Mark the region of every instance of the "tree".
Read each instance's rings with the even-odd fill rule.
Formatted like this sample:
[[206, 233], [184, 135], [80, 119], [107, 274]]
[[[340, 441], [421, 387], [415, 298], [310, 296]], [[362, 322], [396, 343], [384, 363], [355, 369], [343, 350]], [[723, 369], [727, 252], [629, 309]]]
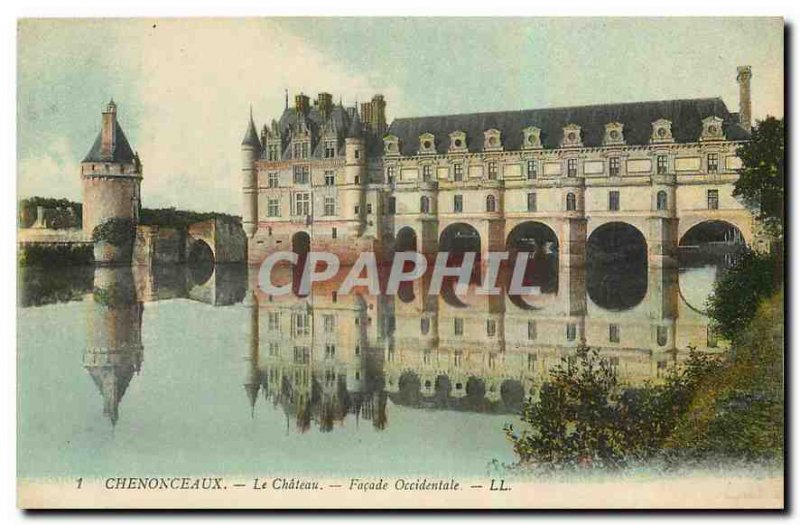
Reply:
[[781, 240], [783, 235], [785, 174], [784, 173], [784, 120], [768, 117], [764, 120], [758, 122], [752, 133], [750, 140], [737, 148], [737, 156], [742, 160], [742, 166], [739, 170], [739, 178], [736, 183], [733, 195], [741, 197], [747, 206], [751, 208], [770, 234]]
[[715, 283], [713, 293], [708, 301], [708, 313], [722, 336], [729, 340], [734, 340], [739, 332], [746, 328], [755, 315], [760, 302], [771, 295], [776, 289], [775, 279], [776, 265], [774, 259], [780, 256], [776, 254], [768, 255], [748, 251], [741, 255], [734, 265], [726, 271], [720, 280]]

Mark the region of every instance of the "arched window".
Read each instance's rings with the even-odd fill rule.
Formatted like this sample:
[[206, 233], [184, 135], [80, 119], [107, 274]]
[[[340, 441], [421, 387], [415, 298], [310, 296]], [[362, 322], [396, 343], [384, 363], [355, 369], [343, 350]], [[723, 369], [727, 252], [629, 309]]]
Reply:
[[667, 193], [662, 190], [657, 193], [657, 210], [662, 211], [667, 210]]
[[574, 193], [568, 193], [566, 197], [566, 210], [569, 211], [575, 211], [576, 209], [576, 198]]
[[495, 212], [496, 210], [496, 198], [492, 195], [488, 195], [486, 198], [486, 211], [489, 212]]
[[426, 335], [429, 333], [430, 325], [430, 319], [428, 318], [422, 318], [420, 321], [420, 331], [422, 335]]
[[420, 212], [423, 213], [429, 213], [430, 211], [430, 202], [429, 197], [425, 196], [421, 196], [423, 197], [420, 197]]
[[657, 326], [657, 344], [660, 346], [666, 346], [668, 339], [668, 334], [666, 326]]

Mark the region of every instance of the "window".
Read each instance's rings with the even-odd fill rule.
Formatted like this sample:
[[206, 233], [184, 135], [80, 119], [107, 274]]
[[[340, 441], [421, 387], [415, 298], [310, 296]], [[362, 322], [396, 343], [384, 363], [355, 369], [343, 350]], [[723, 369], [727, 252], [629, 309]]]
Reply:
[[360, 184], [360, 176], [356, 175], [354, 178], [354, 183], [356, 184]]
[[459, 182], [463, 180], [463, 164], [459, 163], [453, 165], [453, 180], [457, 182]]
[[537, 336], [537, 332], [536, 323], [535, 321], [529, 320], [527, 324], [527, 336], [529, 340], [536, 340]]
[[463, 210], [463, 196], [461, 195], [454, 195], [453, 200], [453, 212], [456, 213], [461, 213]]
[[707, 190], [707, 207], [711, 210], [715, 210], [719, 209], [719, 192], [715, 188], [711, 190]]
[[577, 159], [573, 158], [567, 160], [567, 173], [568, 177], [573, 177], [577, 176]]
[[335, 345], [331, 343], [327, 343], [325, 346], [325, 359], [331, 359], [335, 358], [335, 351], [336, 353]]
[[708, 173], [718, 173], [718, 153], [710, 153], [707, 157], [707, 169]]
[[527, 163], [527, 179], [529, 180], [536, 179], [538, 174], [537, 169], [537, 162], [534, 160], [529, 160]]
[[307, 314], [293, 314], [293, 335], [296, 336], [309, 335], [310, 331], [310, 316]]
[[294, 215], [299, 216], [305, 216], [310, 215], [310, 198], [309, 193], [297, 193], [293, 195], [295, 200], [294, 205]]
[[657, 174], [662, 175], [667, 173], [667, 155], [657, 155]]
[[497, 328], [496, 321], [494, 320], [487, 320], [486, 325], [486, 333], [488, 337], [492, 337], [496, 336]]
[[336, 227], [333, 227], [331, 231], [331, 235], [332, 239], [336, 239], [338, 234], [337, 229]]
[[326, 170], [324, 174], [324, 182], [325, 186], [334, 186], [335, 184], [335, 175], [334, 171], [330, 170]]
[[335, 215], [335, 197], [324, 197], [324, 209], [323, 216], [331, 216]]
[[387, 182], [390, 184], [394, 182], [395, 174], [395, 166], [388, 166], [386, 170]]
[[423, 197], [420, 197], [420, 212], [422, 213], [426, 213], [426, 214], [430, 212], [430, 201], [429, 197], [425, 196], [421, 196]]
[[459, 336], [463, 335], [464, 327], [464, 323], [462, 318], [455, 318], [454, 321], [454, 335]]
[[308, 166], [294, 166], [294, 184], [309, 184], [309, 174], [310, 170]]
[[276, 342], [270, 342], [269, 345], [268, 350], [269, 356], [274, 357], [276, 357], [280, 355], [280, 347], [278, 343]]
[[325, 333], [335, 333], [335, 316], [332, 314], [323, 314], [323, 325]]
[[422, 178], [424, 182], [428, 182], [431, 180], [432, 176], [432, 166], [430, 165], [424, 165], [423, 168], [422, 174]]
[[268, 160], [271, 161], [275, 161], [279, 160], [280, 151], [279, 149], [279, 145], [277, 144], [270, 144], [268, 147]]
[[357, 161], [360, 157], [360, 151], [359, 149], [355, 149], [354, 152], [354, 157]]
[[367, 214], [372, 214], [373, 209], [372, 204], [373, 203], [367, 203]]
[[668, 206], [667, 197], [667, 193], [662, 190], [657, 193], [657, 210], [662, 211], [667, 210]]
[[396, 212], [396, 198], [394, 197], [389, 197], [387, 201], [387, 213], [390, 214], [395, 214]]
[[527, 196], [527, 211], [532, 212], [536, 212], [537, 210], [537, 197], [536, 193], [528, 193]]
[[656, 336], [658, 346], [666, 346], [668, 339], [668, 332], [666, 326], [658, 326]]
[[430, 327], [430, 319], [426, 317], [427, 318], [422, 318], [420, 321], [420, 332], [422, 335], [426, 335], [429, 333]]
[[309, 362], [310, 352], [308, 347], [295, 346], [294, 349], [294, 364], [308, 364]]
[[335, 156], [336, 144], [336, 140], [326, 140], [324, 144], [324, 158], [334, 158]]
[[577, 209], [576, 204], [576, 197], [574, 193], [568, 193], [566, 196], [566, 210], [569, 211], [574, 211]]
[[268, 175], [268, 188], [278, 188], [279, 186], [279, 180], [278, 173], [276, 172], [269, 172]]
[[276, 199], [268, 199], [267, 206], [267, 215], [270, 217], [279, 217], [280, 215], [279, 199], [275, 198]]
[[527, 357], [527, 367], [528, 371], [534, 371], [535, 368], [536, 356], [535, 354], [528, 354]]
[[488, 195], [486, 198], [486, 211], [489, 212], [496, 212], [496, 198], [492, 195]]
[[609, 342], [614, 343], [619, 343], [619, 325], [615, 324], [609, 324]]
[[297, 159], [301, 159], [308, 158], [309, 146], [309, 142], [297, 142], [293, 144], [293, 158]]
[[619, 211], [620, 207], [620, 198], [619, 191], [609, 191], [609, 211]]
[[577, 330], [576, 325], [575, 323], [568, 323], [566, 326], [566, 337], [568, 341], [574, 341], [576, 338], [576, 334]]
[[[462, 362], [463, 353], [461, 351], [458, 351], [454, 352], [454, 366], [458, 367], [461, 366]], [[461, 390], [462, 386], [462, 383], [458, 382], [460, 383], [456, 383], [456, 390]]]
[[620, 176], [620, 161], [619, 157], [610, 157], [609, 160], [609, 176]]
[[488, 175], [488, 179], [491, 180], [497, 180], [498, 176], [498, 166], [497, 162], [493, 161], [489, 162], [487, 167]]
[[338, 301], [338, 292], [334, 291], [333, 293], [332, 291], [331, 297], [332, 303], [337, 303]]
[[280, 312], [268, 312], [268, 322], [267, 324], [269, 332], [273, 332], [280, 333]]

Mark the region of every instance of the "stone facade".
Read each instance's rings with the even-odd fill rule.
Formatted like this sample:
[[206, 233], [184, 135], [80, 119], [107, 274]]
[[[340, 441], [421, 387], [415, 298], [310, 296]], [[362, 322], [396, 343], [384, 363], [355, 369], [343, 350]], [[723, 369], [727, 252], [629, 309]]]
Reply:
[[750, 68], [737, 69], [742, 112], [731, 113], [720, 98], [649, 102], [397, 119], [388, 127], [385, 122], [385, 101], [379, 94], [359, 109], [332, 104], [328, 94], [322, 93], [312, 107], [305, 95], [297, 95], [294, 109], [287, 105], [280, 119], [263, 128], [259, 138], [252, 117], [243, 145], [243, 221], [248, 239], [249, 263], [257, 264], [272, 251], [306, 249], [332, 251], [348, 262], [367, 249], [389, 254], [396, 249], [413, 249], [430, 255], [439, 251], [455, 229], [465, 226], [480, 242], [480, 254], [507, 249], [517, 225], [544, 225], [555, 237], [561, 265], [581, 265], [585, 261], [586, 243], [598, 228], [611, 223], [626, 223], [640, 232], [646, 241], [649, 261], [654, 265], [673, 264], [680, 240], [694, 225], [719, 220], [737, 229], [745, 242], [752, 245], [757, 238], [752, 216], [731, 194], [740, 164], [734, 150], [750, 133]]

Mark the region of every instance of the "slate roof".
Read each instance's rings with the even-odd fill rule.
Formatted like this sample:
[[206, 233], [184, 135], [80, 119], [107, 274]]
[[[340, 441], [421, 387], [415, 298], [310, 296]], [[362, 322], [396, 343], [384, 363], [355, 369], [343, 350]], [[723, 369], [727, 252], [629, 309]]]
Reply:
[[242, 145], [248, 145], [257, 148], [258, 151], [260, 151], [262, 145], [255, 127], [254, 121], [251, 116], [248, 127], [242, 142]]
[[111, 159], [103, 158], [101, 154], [102, 146], [102, 129], [99, 133], [92, 147], [82, 162], [106, 162], [131, 163], [135, 161], [135, 154], [130, 145], [120, 125], [116, 121], [116, 144]]
[[467, 135], [467, 147], [470, 152], [482, 152], [484, 143], [484, 130], [499, 129], [504, 150], [521, 150], [524, 128], [534, 126], [540, 128], [542, 144], [546, 148], [559, 148], [563, 135], [563, 128], [570, 123], [580, 125], [583, 147], [602, 146], [606, 123], [619, 122], [624, 125], [623, 132], [626, 145], [644, 145], [650, 143], [653, 122], [659, 119], [671, 120], [673, 138], [677, 143], [696, 142], [700, 136], [702, 128], [702, 120], [710, 116], [716, 116], [723, 119], [723, 128], [727, 140], [742, 140], [749, 137], [749, 133], [739, 126], [737, 113], [730, 113], [721, 98], [703, 98], [584, 106], [407, 118], [394, 119], [386, 134], [396, 136], [401, 140], [400, 151], [402, 155], [416, 155], [419, 148], [419, 136], [424, 133], [432, 133], [436, 138], [436, 149], [439, 154], [447, 153], [450, 143], [449, 134], [455, 131], [464, 131]]

